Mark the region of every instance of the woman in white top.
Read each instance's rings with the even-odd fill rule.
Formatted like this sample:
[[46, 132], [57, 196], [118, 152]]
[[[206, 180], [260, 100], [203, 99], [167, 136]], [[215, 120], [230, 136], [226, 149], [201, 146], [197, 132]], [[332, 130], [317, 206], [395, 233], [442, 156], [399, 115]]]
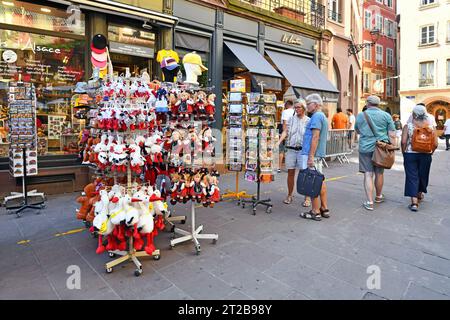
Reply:
[[[438, 144], [437, 136], [432, 121], [428, 116], [425, 107], [421, 105], [418, 105], [414, 107], [412, 114], [412, 121], [407, 123], [403, 128], [401, 144], [404, 158], [405, 180], [405, 190], [404, 195], [411, 198], [411, 203], [408, 208], [412, 211], [418, 211], [419, 202], [422, 201], [427, 190], [432, 159], [432, 155]], [[413, 143], [412, 141], [414, 130], [420, 128], [428, 128], [432, 130], [432, 134], [431, 139], [433, 139], [434, 144], [431, 148], [431, 152], [417, 152], [413, 150]]]

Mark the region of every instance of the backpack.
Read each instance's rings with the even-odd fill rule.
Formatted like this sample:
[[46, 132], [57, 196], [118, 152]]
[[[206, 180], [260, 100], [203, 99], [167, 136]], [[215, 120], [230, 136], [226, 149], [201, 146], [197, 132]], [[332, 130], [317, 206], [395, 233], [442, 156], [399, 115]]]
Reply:
[[423, 153], [432, 153], [434, 149], [435, 141], [435, 134], [434, 130], [428, 127], [424, 127], [422, 128], [413, 128], [413, 134], [411, 140], [411, 149], [416, 152]]

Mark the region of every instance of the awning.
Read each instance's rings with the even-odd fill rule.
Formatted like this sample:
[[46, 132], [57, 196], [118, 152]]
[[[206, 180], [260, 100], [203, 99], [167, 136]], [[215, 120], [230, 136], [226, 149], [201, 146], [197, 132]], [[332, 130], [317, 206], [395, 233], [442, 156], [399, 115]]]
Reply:
[[285, 54], [268, 50], [266, 52], [281, 72], [295, 89], [297, 93], [303, 97], [309, 93], [316, 92], [328, 98], [329, 100], [336, 99], [339, 92], [336, 88], [326, 77], [314, 63], [312, 60], [292, 55]]
[[242, 63], [252, 74], [257, 74], [274, 77], [283, 78], [270, 64], [255, 48], [245, 45], [232, 42], [225, 41], [225, 43], [231, 51]]
[[138, 7], [110, 0], [50, 0], [50, 1], [63, 4], [70, 5], [79, 5], [81, 9], [93, 10], [106, 13], [112, 14], [116, 14], [128, 17], [139, 19], [145, 21], [152, 20], [160, 24], [168, 27], [172, 27], [174, 25], [178, 22], [178, 18], [170, 15], [164, 14], [159, 12]]

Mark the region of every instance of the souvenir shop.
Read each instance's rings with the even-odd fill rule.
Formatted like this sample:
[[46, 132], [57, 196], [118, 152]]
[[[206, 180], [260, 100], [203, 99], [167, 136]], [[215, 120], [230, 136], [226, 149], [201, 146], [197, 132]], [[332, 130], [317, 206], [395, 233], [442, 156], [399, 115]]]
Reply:
[[39, 167], [34, 175], [29, 177], [29, 183], [48, 193], [80, 191], [88, 180], [89, 169], [81, 165], [80, 156], [81, 149], [79, 143], [86, 120], [82, 113], [73, 108], [75, 104], [90, 104], [89, 96], [80, 96], [77, 101], [72, 100], [74, 92], [84, 92], [84, 85], [76, 83], [87, 82], [93, 74], [89, 46], [93, 34], [100, 33], [108, 37], [110, 55], [114, 68], [113, 73], [118, 75], [129, 72], [130, 76], [139, 76], [144, 73], [149, 74], [152, 80], [162, 78], [157, 55], [160, 49], [171, 49], [170, 43], [176, 18], [159, 12], [162, 8], [162, 1], [152, 1], [149, 9], [140, 8], [120, 3], [114, 6], [104, 4], [97, 1], [18, 1], [0, 1], [0, 139], [0, 178], [7, 181], [0, 190], [1, 195], [8, 194], [13, 184], [20, 190], [20, 182], [9, 175], [9, 158], [10, 144], [6, 138], [8, 130], [8, 99], [7, 90], [10, 82], [22, 81], [33, 84], [36, 92], [37, 151]]

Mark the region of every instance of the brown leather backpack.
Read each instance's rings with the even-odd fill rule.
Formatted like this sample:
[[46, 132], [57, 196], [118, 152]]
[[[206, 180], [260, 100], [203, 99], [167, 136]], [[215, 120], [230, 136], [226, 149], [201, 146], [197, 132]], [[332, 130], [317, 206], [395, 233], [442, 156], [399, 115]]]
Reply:
[[412, 137], [411, 138], [411, 149], [416, 152], [423, 153], [431, 153], [434, 151], [435, 141], [435, 132], [432, 128], [426, 127], [421, 128], [414, 128]]

